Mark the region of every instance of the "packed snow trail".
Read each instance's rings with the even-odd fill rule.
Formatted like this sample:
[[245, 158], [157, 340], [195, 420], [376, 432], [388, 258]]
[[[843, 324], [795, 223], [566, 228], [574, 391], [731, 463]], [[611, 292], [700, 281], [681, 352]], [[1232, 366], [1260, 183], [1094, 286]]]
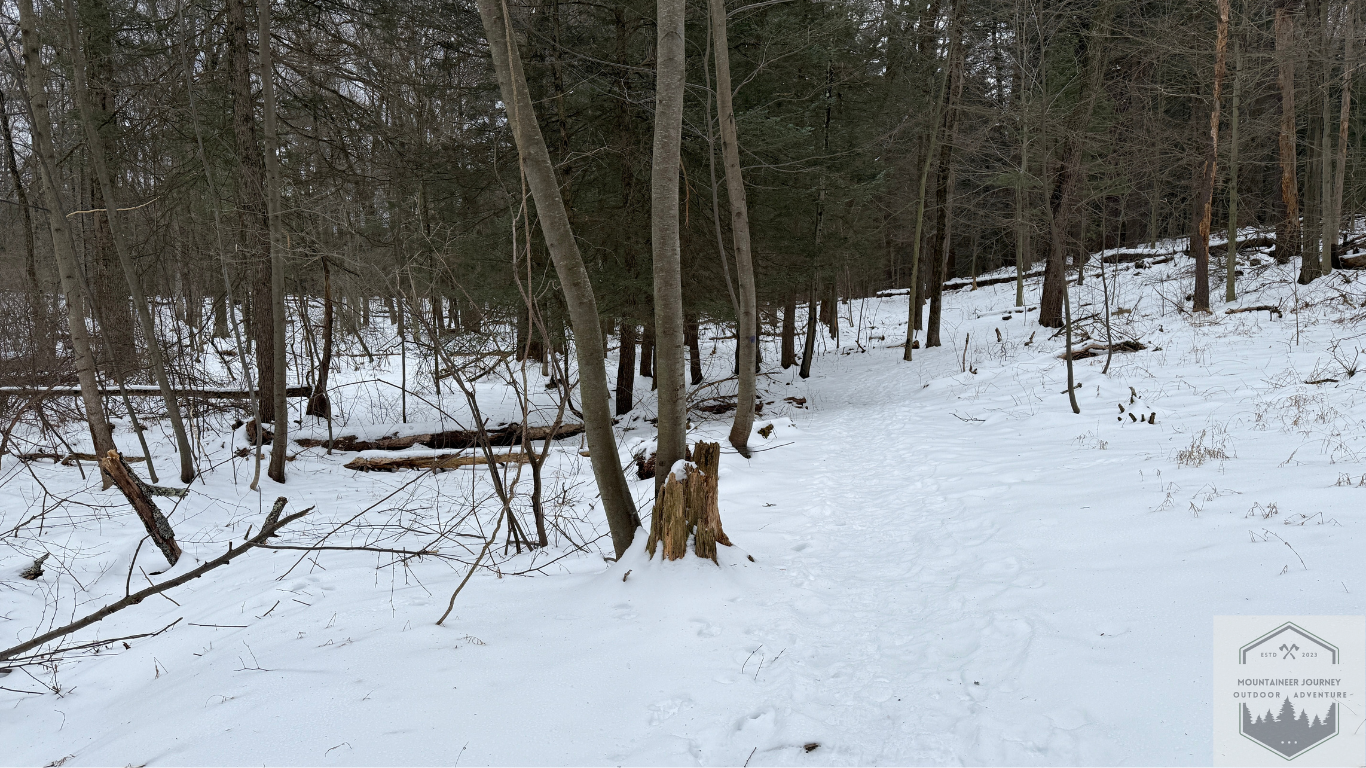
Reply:
[[[736, 547], [721, 549], [721, 568], [692, 557], [671, 564], [646, 559], [643, 535], [620, 563], [574, 553], [541, 576], [477, 574], [443, 628], [432, 626], [461, 573], [427, 564], [399, 574], [360, 554], [334, 553], [280, 581], [296, 553], [253, 553], [218, 576], [104, 621], [101, 637], [144, 631], [186, 617], [172, 632], [59, 669], [62, 696], [1, 694], [0, 763], [41, 765], [71, 755], [66, 764], [777, 764], [1209, 764], [1212, 618], [1222, 614], [1359, 614], [1366, 502], [1366, 404], [1357, 381], [1317, 387], [1330, 344], [1351, 334], [1334, 323], [1293, 325], [1252, 315], [1214, 316], [1197, 328], [1181, 317], [1149, 314], [1125, 320], [1150, 349], [1116, 357], [1109, 376], [1099, 375], [1103, 358], [1077, 361], [1081, 416], [1070, 413], [1058, 344], [1010, 309], [1013, 285], [950, 295], [945, 312], [945, 346], [900, 361], [905, 299], [870, 300], [864, 308], [879, 339], [831, 351], [805, 383], [786, 371], [765, 378], [767, 438], [754, 435], [754, 459], [722, 456], [721, 518]], [[394, 488], [398, 481], [342, 471], [347, 456], [307, 455], [296, 463], [290, 498], [341, 518]], [[99, 585], [118, 591], [138, 534], [108, 526], [83, 545], [112, 550]], [[218, 477], [204, 493], [234, 500], [246, 491]], [[195, 515], [206, 542], [221, 522], [209, 506]], [[721, 439], [728, 422], [703, 423], [689, 439]], [[33, 689], [36, 682], [9, 674], [0, 686]], [[188, 538], [188, 554], [219, 552]], [[646, 499], [654, 481], [640, 481], [634, 490]]]

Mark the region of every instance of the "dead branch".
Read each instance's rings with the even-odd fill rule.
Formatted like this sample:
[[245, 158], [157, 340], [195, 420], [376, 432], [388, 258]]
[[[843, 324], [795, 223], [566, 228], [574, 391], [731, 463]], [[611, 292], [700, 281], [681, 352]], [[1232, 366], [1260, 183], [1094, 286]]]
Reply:
[[1234, 314], [1261, 311], [1267, 311], [1271, 314], [1284, 317], [1281, 310], [1278, 306], [1272, 305], [1259, 305], [1255, 306], [1227, 309], [1225, 314]]
[[230, 562], [250, 550], [260, 546], [287, 524], [308, 514], [313, 507], [280, 519], [280, 514], [288, 500], [284, 497], [278, 497], [259, 533], [235, 548], [229, 542], [227, 552], [179, 576], [149, 587], [127, 596], [78, 620], [13, 647], [0, 651], [0, 660], [7, 660], [100, 621], [112, 614], [137, 604], [145, 599], [186, 583]]
[[138, 478], [116, 450], [109, 450], [107, 456], [100, 460], [100, 466], [126, 498], [144, 524], [149, 536], [162, 552], [171, 566], [175, 565], [181, 554], [181, 549], [175, 540], [173, 531], [168, 521], [152, 500], [152, 496], [183, 496], [186, 492], [182, 489], [161, 488], [145, 484]]

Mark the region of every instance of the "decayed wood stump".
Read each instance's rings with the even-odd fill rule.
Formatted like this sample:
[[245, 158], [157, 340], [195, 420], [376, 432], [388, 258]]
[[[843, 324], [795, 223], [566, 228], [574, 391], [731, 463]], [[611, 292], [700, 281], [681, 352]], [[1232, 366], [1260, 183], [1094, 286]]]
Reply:
[[664, 560], [675, 560], [685, 557], [689, 535], [693, 535], [695, 555], [717, 561], [717, 544], [730, 546], [731, 542], [722, 528], [719, 513], [718, 479], [720, 448], [719, 443], [699, 443], [694, 448], [691, 460], [682, 465], [683, 475], [681, 479], [676, 471], [669, 473], [655, 505], [647, 548], [651, 558], [662, 543]]
[[173, 531], [168, 521], [150, 497], [157, 495], [181, 496], [185, 493], [179, 489], [160, 488], [143, 483], [132, 471], [117, 451], [111, 450], [100, 462], [101, 468], [120, 490], [141, 519], [150, 537], [173, 567], [181, 556], [181, 549], [175, 540]]

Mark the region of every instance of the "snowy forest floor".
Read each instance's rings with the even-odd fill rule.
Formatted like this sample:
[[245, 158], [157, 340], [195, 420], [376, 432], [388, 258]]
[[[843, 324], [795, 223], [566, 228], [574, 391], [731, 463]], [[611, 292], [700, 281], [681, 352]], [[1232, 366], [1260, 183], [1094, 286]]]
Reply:
[[[735, 545], [710, 561], [650, 562], [642, 535], [621, 562], [606, 562], [605, 527], [578, 439], [557, 443], [547, 472], [556, 530], [546, 551], [518, 555], [499, 546], [461, 594], [445, 627], [434, 624], [497, 516], [481, 466], [442, 473], [358, 473], [341, 467], [355, 455], [300, 448], [284, 487], [262, 479], [262, 496], [248, 491], [249, 462], [229, 457], [243, 430], [203, 438], [213, 467], [170, 516], [187, 555], [168, 573], [154, 548], [143, 546], [133, 584], [177, 575], [242, 538], [280, 493], [293, 511], [317, 507], [279, 541], [304, 546], [339, 528], [329, 543], [417, 549], [438, 538], [449, 560], [352, 551], [255, 551], [201, 579], [120, 613], [70, 638], [76, 643], [172, 628], [168, 632], [0, 676], [0, 764], [192, 764], [1209, 764], [1212, 618], [1222, 614], [1361, 614], [1366, 585], [1359, 559], [1366, 539], [1366, 403], [1354, 366], [1366, 343], [1366, 277], [1350, 271], [1298, 287], [1291, 268], [1254, 255], [1239, 281], [1239, 306], [1278, 304], [1284, 313], [1189, 315], [1176, 306], [1192, 285], [1189, 258], [1141, 269], [1111, 266], [1114, 340], [1138, 339], [1145, 351], [1076, 361], [1080, 416], [1069, 409], [1061, 338], [1014, 308], [1014, 283], [946, 293], [943, 344], [901, 361], [908, 299], [897, 294], [844, 303], [841, 345], [827, 338], [810, 380], [776, 367], [776, 347], [765, 348], [762, 413], [753, 458], [721, 457], [721, 519]], [[0, 646], [10, 646], [121, 597], [143, 529], [115, 491], [101, 492], [93, 470], [5, 458], [0, 470]], [[1094, 262], [1072, 298], [1079, 328], [1104, 342], [1102, 286]], [[338, 405], [353, 424], [393, 421], [395, 392], [373, 388]], [[619, 425], [623, 465], [649, 442], [646, 402]], [[349, 364], [341, 383], [397, 376], [390, 357], [371, 367]], [[727, 342], [709, 340], [708, 381], [731, 374]], [[725, 440], [727, 419], [701, 416], [689, 439]], [[40, 552], [52, 552], [44, 577], [24, 582], [18, 575]], [[509, 421], [508, 395], [491, 382], [479, 391]], [[174, 453], [163, 436], [156, 466], [173, 477]], [[653, 485], [629, 475], [644, 515]], [[119, 445], [140, 456], [127, 423], [119, 425]], [[1037, 308], [1038, 279], [1027, 283], [1028, 308]], [[66, 439], [90, 448], [75, 424]]]

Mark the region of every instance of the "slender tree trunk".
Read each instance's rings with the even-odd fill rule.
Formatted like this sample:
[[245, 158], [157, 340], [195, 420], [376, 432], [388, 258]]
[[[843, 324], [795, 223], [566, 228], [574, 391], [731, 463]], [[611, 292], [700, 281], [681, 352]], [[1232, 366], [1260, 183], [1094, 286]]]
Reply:
[[[22, 38], [22, 56], [30, 109], [30, 130], [47, 216], [54, 254], [67, 311], [68, 326], [75, 357], [75, 365], [81, 392], [81, 398], [96, 455], [104, 455], [115, 447], [99, 392], [95, 360], [82, 309], [82, 291], [84, 280], [61, 199], [57, 170], [58, 161], [52, 139], [52, 126], [46, 91], [46, 71], [42, 61], [32, 0], [17, 0]], [[104, 482], [106, 488], [110, 482], [106, 475]]]
[[1193, 222], [1189, 249], [1195, 263], [1195, 280], [1192, 311], [1210, 313], [1209, 262], [1209, 241], [1212, 201], [1216, 175], [1221, 89], [1226, 67], [1226, 53], [1230, 12], [1230, 0], [1218, 0], [1219, 17], [1215, 45], [1215, 64], [1209, 122], [1209, 139], [1194, 199]]
[[655, 359], [654, 344], [655, 338], [652, 324], [647, 324], [642, 327], [640, 350], [639, 371], [640, 376], [653, 379], [655, 375], [654, 363]]
[[1320, 171], [1319, 210], [1320, 270], [1321, 275], [1331, 275], [1332, 269], [1331, 256], [1335, 239], [1336, 222], [1333, 216], [1333, 203], [1332, 160], [1333, 156], [1330, 112], [1331, 100], [1327, 92], [1327, 87], [1330, 80], [1331, 62], [1328, 58], [1328, 31], [1325, 24], [1324, 34], [1325, 46], [1325, 55], [1322, 102], [1320, 153]]
[[245, 0], [226, 0], [228, 39], [227, 47], [230, 85], [233, 101], [233, 130], [236, 154], [236, 172], [239, 243], [237, 256], [245, 265], [250, 287], [252, 313], [249, 330], [256, 357], [260, 416], [262, 423], [275, 423], [275, 358], [273, 324], [271, 258], [269, 222], [264, 179], [264, 159], [256, 137], [255, 101], [252, 92], [249, 40]]
[[35, 369], [50, 372], [53, 367], [54, 342], [47, 302], [38, 275], [35, 236], [27, 190], [19, 168], [5, 94], [0, 90], [0, 126], [3, 130], [7, 165], [14, 190], [24, 239], [24, 260], [28, 302], [32, 325], [33, 362]]
[[936, 153], [939, 136], [939, 106], [943, 100], [949, 81], [947, 67], [940, 78], [940, 84], [931, 121], [930, 137], [920, 174], [918, 198], [913, 244], [911, 286], [907, 336], [903, 353], [903, 361], [913, 361], [912, 349], [915, 339], [915, 330], [919, 327], [921, 319], [920, 299], [921, 295], [921, 252], [928, 177]]
[[478, 5], [509, 121], [536, 208], [542, 231], [564, 294], [574, 332], [585, 428], [593, 470], [618, 557], [628, 549], [640, 524], [620, 463], [620, 455], [613, 432], [602, 337], [596, 304], [588, 274], [572, 233], [555, 172], [534, 112], [505, 3], [500, 0], [479, 0]]
[[696, 314], [690, 314], [685, 321], [685, 342], [688, 348], [689, 360], [690, 383], [694, 386], [703, 383], [704, 378], [701, 360], [700, 345], [700, 335], [699, 320]]
[[1235, 41], [1234, 50], [1235, 68], [1231, 107], [1229, 117], [1230, 148], [1229, 157], [1228, 204], [1227, 251], [1225, 269], [1225, 302], [1233, 302], [1236, 298], [1236, 280], [1238, 213], [1239, 196], [1238, 183], [1239, 159], [1239, 124], [1242, 69], [1242, 55], [1240, 43]]
[[656, 374], [655, 381], [658, 391], [658, 433], [656, 494], [673, 464], [686, 457], [686, 396], [682, 305], [679, 185], [681, 154], [682, 112], [685, 83], [685, 3], [681, 0], [657, 0], [656, 97], [651, 192]]
[[183, 483], [189, 484], [195, 476], [192, 451], [176, 397], [167, 374], [158, 337], [127, 241], [107, 163], [103, 139], [91, 111], [85, 61], [80, 42], [80, 34], [73, 0], [65, 0], [64, 5], [72, 48], [72, 66], [74, 77], [74, 96], [85, 131], [88, 154], [102, 194], [109, 231], [131, 295], [137, 320], [146, 340], [150, 365], [162, 395], [180, 458], [180, 478]]
[[1028, 166], [1028, 149], [1029, 145], [1026, 121], [1028, 117], [1022, 113], [1020, 122], [1021, 132], [1021, 153], [1015, 192], [1016, 236], [1015, 258], [1016, 270], [1016, 285], [1015, 306], [1024, 307], [1024, 275], [1026, 267], [1025, 261], [1028, 257], [1029, 241], [1026, 213], [1026, 195], [1024, 187], [1024, 181]]
[[1282, 219], [1278, 222], [1275, 255], [1277, 262], [1285, 263], [1300, 254], [1300, 217], [1298, 193], [1296, 147], [1294, 21], [1292, 15], [1299, 0], [1275, 0], [1274, 13], [1275, 49], [1278, 62], [1278, 82], [1281, 99], [1281, 110], [1278, 139], [1281, 199], [1283, 203]]
[[[799, 376], [804, 379], [809, 378], [813, 361], [815, 341], [818, 326], [817, 307], [817, 296], [819, 292], [819, 277], [813, 277], [811, 291], [807, 307], [807, 320], [803, 350], [803, 356], [799, 372]], [[912, 343], [908, 335], [907, 344]]]
[[279, 484], [285, 482], [284, 467], [288, 445], [288, 409], [286, 399], [286, 318], [284, 272], [284, 240], [281, 204], [281, 177], [279, 165], [276, 108], [273, 79], [270, 0], [258, 0], [258, 56], [263, 102], [264, 157], [269, 237], [271, 326], [273, 333], [273, 391], [275, 416], [272, 450], [268, 476]]
[[748, 455], [747, 441], [753, 425], [756, 388], [756, 354], [757, 348], [755, 280], [751, 254], [750, 234], [745, 189], [740, 162], [737, 127], [733, 108], [725, 0], [709, 0], [714, 59], [716, 67], [717, 106], [728, 199], [731, 207], [731, 225], [738, 284], [737, 354], [738, 382], [737, 408], [729, 436], [730, 443], [743, 455]]
[[[1354, 56], [1355, 33], [1358, 27], [1357, 19], [1358, 5], [1353, 2], [1347, 12], [1346, 23], [1344, 31], [1344, 57], [1341, 90], [1338, 141], [1332, 208], [1332, 225], [1340, 235], [1344, 244], [1348, 227], [1344, 226], [1343, 217], [1344, 180], [1346, 175], [1346, 166], [1349, 131], [1352, 81], [1356, 64]], [[1332, 242], [1338, 243], [1339, 237], [1335, 235]]]
[[953, 149], [956, 142], [959, 105], [963, 86], [962, 2], [954, 2], [949, 33], [950, 38], [947, 64], [949, 84], [945, 95], [943, 137], [938, 165], [939, 180], [936, 195], [938, 205], [936, 235], [937, 243], [931, 254], [932, 267], [929, 288], [930, 308], [926, 332], [926, 347], [941, 346], [940, 325], [942, 309], [943, 285], [950, 271], [952, 200], [955, 179], [952, 166]]
[[[333, 352], [333, 334], [334, 316], [329, 264], [325, 255], [322, 259], [323, 281], [323, 343], [318, 376], [306, 410], [307, 415], [327, 419], [331, 419], [330, 399], [327, 393], [329, 375]], [[438, 320], [433, 328], [441, 328]]]
[[783, 309], [781, 348], [781, 365], [784, 370], [796, 365], [795, 340], [795, 332], [796, 296], [795, 291], [789, 291]]
[[616, 415], [620, 416], [631, 411], [634, 405], [633, 388], [635, 375], [636, 335], [636, 327], [633, 321], [623, 318], [620, 322], [620, 345], [615, 394]]

